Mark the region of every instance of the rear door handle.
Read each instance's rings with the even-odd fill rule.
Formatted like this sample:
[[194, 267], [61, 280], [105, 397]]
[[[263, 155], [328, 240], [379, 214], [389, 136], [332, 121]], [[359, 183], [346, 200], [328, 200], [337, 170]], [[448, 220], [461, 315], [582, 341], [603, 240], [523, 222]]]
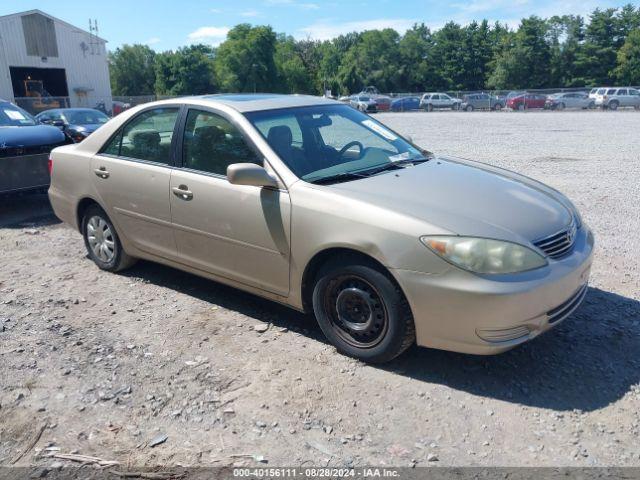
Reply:
[[188, 188], [186, 185], [180, 185], [180, 186], [172, 188], [173, 193], [179, 198], [180, 198], [187, 201], [192, 199], [193, 198], [193, 194]]
[[105, 169], [107, 168], [103, 166], [99, 168], [94, 170], [94, 173], [101, 178], [105, 179], [109, 177], [109, 172]]

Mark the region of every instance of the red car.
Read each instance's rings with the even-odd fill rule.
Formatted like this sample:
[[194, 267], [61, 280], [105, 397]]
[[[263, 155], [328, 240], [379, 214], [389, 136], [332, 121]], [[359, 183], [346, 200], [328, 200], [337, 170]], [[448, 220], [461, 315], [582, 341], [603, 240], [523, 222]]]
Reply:
[[545, 103], [547, 98], [547, 95], [525, 93], [508, 98], [506, 103], [506, 107], [515, 110], [534, 109], [538, 108], [541, 109], [545, 107]]
[[390, 97], [382, 96], [375, 96], [377, 97], [372, 97], [375, 102], [376, 102], [378, 111], [389, 111], [391, 108], [391, 101], [392, 101]]

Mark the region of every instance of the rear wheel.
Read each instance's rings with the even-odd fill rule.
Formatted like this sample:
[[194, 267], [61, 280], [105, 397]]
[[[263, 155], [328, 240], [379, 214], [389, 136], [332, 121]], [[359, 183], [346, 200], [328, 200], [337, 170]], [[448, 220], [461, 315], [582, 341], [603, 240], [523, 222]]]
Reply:
[[93, 205], [88, 208], [83, 216], [82, 225], [82, 232], [84, 240], [89, 256], [100, 269], [115, 272], [128, 268], [135, 263], [135, 259], [131, 257], [125, 252], [115, 229], [107, 214], [98, 205]]
[[403, 294], [387, 273], [382, 271], [373, 264], [352, 264], [340, 265], [336, 262], [327, 265], [320, 270], [313, 292], [313, 309], [319, 324], [326, 337], [340, 352], [367, 362], [378, 363], [389, 361], [403, 352], [415, 342], [415, 329], [412, 315]]

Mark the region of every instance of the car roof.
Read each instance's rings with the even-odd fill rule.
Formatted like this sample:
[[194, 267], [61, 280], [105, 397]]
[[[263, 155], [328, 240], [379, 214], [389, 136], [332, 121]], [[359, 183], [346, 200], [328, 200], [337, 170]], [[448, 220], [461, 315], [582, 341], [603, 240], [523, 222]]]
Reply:
[[[217, 94], [190, 98], [200, 100], [210, 104], [221, 104], [234, 109], [241, 113], [268, 110], [277, 109], [321, 105], [329, 105], [340, 104], [340, 102], [322, 97], [303, 95], [265, 94]], [[176, 100], [184, 102], [189, 99], [182, 98]]]

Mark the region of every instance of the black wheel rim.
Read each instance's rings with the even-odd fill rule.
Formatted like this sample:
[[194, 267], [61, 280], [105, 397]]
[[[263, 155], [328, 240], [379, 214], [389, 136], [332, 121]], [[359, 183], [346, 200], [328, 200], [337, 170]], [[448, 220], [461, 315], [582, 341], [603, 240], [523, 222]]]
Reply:
[[379, 293], [374, 286], [359, 276], [351, 275], [341, 275], [330, 280], [324, 294], [324, 306], [333, 330], [337, 335], [350, 345], [359, 348], [371, 348], [380, 343], [388, 331], [388, 313]]

